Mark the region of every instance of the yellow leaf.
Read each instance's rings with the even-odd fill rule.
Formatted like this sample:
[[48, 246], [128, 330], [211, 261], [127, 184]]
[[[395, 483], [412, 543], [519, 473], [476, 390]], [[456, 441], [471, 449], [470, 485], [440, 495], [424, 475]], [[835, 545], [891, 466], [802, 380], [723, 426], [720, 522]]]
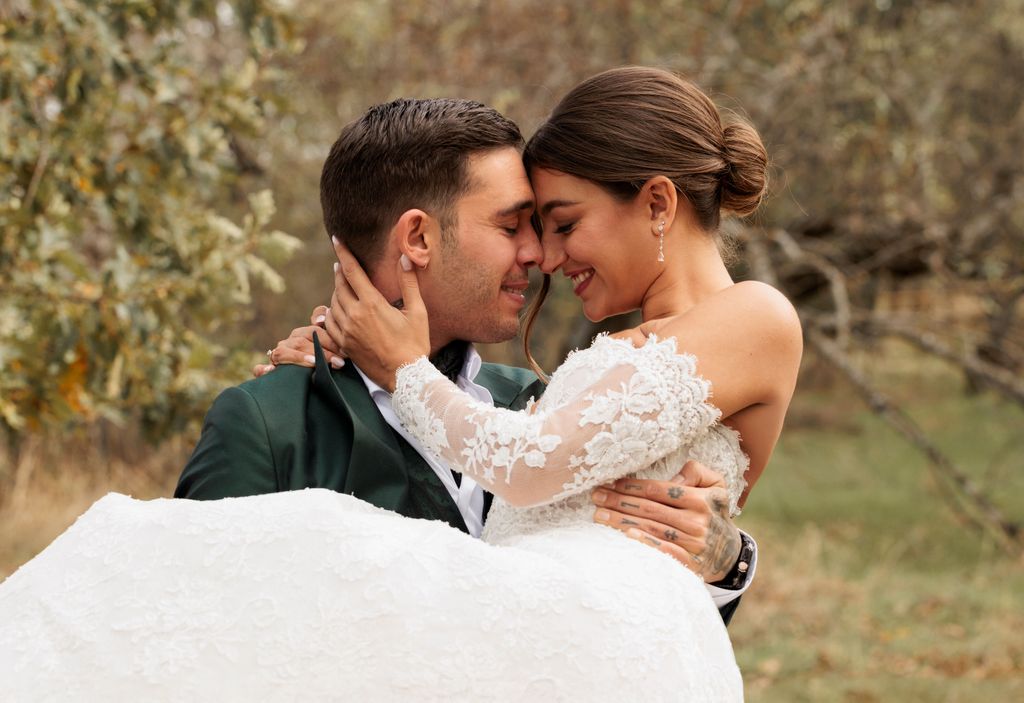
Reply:
[[61, 398], [66, 402], [73, 412], [79, 413], [85, 409], [82, 397], [88, 369], [88, 364], [85, 358], [85, 351], [80, 344], [76, 351], [76, 358], [67, 367], [58, 382], [58, 392]]

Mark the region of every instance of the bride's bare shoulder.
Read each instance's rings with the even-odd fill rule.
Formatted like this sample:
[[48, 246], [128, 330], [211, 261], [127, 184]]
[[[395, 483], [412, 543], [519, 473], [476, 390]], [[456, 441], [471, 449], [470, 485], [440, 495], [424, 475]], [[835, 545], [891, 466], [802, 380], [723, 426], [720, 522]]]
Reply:
[[788, 349], [799, 352], [802, 347], [802, 333], [799, 318], [794, 307], [785, 295], [770, 285], [757, 281], [742, 281], [709, 296], [683, 314], [641, 325], [638, 329], [642, 335], [656, 334], [661, 337], [675, 336], [681, 339], [691, 338], [696, 334], [723, 337], [740, 336], [763, 348], [766, 343], [779, 350]]
[[670, 317], [646, 321], [639, 326], [616, 333], [612, 337], [631, 341], [636, 346], [643, 346], [652, 334], [659, 338], [676, 337], [685, 348], [696, 342], [709, 342], [716, 339], [721, 343], [756, 347], [782, 357], [793, 357], [798, 361], [802, 351], [802, 330], [797, 312], [785, 295], [770, 285], [756, 281], [742, 281], [709, 296], [684, 313]]
[[702, 314], [715, 314], [727, 312], [741, 319], [759, 320], [765, 324], [778, 328], [783, 331], [800, 333], [800, 322], [795, 308], [786, 296], [771, 285], [758, 281], [742, 281], [731, 286], [710, 297], [695, 306], [694, 311], [703, 306], [708, 307]]

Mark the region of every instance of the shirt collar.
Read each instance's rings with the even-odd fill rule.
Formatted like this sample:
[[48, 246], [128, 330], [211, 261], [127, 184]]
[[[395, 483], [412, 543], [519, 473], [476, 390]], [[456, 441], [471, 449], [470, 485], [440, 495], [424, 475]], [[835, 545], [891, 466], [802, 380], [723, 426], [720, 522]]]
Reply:
[[[459, 374], [459, 378], [475, 383], [475, 379], [481, 370], [482, 364], [482, 358], [471, 343], [467, 348], [464, 362]], [[362, 379], [371, 397], [376, 397], [381, 394], [388, 396], [392, 395], [368, 377], [364, 373], [359, 367], [354, 364], [352, 364]]]

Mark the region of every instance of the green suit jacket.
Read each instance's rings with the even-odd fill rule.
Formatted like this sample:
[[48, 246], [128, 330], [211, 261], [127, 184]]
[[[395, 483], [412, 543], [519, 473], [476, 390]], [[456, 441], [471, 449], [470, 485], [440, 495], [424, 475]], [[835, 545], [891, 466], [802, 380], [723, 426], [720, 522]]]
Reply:
[[[466, 532], [464, 521], [442, 482], [422, 457], [381, 416], [364, 383], [351, 364], [332, 371], [318, 348], [315, 369], [283, 365], [272, 373], [223, 391], [207, 414], [200, 439], [179, 480], [174, 497], [196, 499], [216, 499], [319, 487], [349, 494], [376, 505], [410, 517], [442, 520]], [[523, 369], [484, 363], [475, 381], [489, 390], [497, 406], [518, 409], [542, 389], [535, 375]]]

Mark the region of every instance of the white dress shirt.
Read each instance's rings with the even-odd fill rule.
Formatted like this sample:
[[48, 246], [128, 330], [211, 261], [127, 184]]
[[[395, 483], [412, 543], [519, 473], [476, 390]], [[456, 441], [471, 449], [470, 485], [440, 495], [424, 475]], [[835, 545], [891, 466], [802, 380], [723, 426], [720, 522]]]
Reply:
[[[388, 425], [401, 435], [424, 459], [441, 481], [456, 504], [470, 534], [475, 538], [481, 535], [483, 524], [484, 491], [470, 476], [462, 475], [459, 484], [455, 482], [450, 465], [425, 451], [419, 441], [404, 428], [393, 410], [390, 393], [370, 379], [356, 366], [358, 372], [378, 409]], [[493, 398], [488, 390], [474, 382], [482, 366], [482, 359], [471, 344], [467, 350], [465, 360], [456, 382], [458, 387], [477, 400], [493, 405]], [[720, 608], [742, 595], [752, 582], [756, 567], [756, 545], [751, 558], [744, 583], [739, 589], [731, 590], [705, 584], [716, 607]]]

